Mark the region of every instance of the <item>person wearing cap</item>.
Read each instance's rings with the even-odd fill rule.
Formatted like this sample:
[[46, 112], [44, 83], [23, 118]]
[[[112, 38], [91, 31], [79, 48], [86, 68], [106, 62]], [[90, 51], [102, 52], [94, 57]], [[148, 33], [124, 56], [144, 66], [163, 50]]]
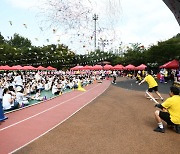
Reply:
[[169, 127], [174, 127], [175, 125], [175, 129], [178, 134], [180, 134], [180, 102], [179, 89], [177, 87], [173, 86], [170, 87], [170, 91], [169, 93], [170, 97], [165, 101], [161, 104], [156, 104], [155, 107], [162, 109], [162, 111], [156, 110], [155, 113], [155, 118], [158, 124], [158, 127], [153, 131], [164, 133], [165, 131], [162, 121], [163, 120], [167, 123]]

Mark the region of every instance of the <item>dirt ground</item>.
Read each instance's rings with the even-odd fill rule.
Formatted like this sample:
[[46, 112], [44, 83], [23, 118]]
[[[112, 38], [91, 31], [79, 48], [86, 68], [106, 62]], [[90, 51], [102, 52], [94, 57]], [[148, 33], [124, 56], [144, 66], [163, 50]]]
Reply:
[[[173, 130], [166, 128], [165, 133], [159, 133], [152, 131], [157, 125], [154, 119], [154, 111], [157, 110], [154, 106], [153, 102], [145, 98], [143, 91], [139, 91], [128, 89], [122, 88], [120, 87], [121, 81], [116, 85], [112, 85], [100, 96], [72, 117], [42, 137], [16, 152], [16, 154], [64, 154], [133, 154], [139, 153], [146, 154], [158, 154], [162, 153], [171, 154], [180, 154], [180, 135]], [[169, 96], [165, 93], [161, 94], [166, 98]], [[125, 79], [120, 78], [119, 81], [123, 80]]]

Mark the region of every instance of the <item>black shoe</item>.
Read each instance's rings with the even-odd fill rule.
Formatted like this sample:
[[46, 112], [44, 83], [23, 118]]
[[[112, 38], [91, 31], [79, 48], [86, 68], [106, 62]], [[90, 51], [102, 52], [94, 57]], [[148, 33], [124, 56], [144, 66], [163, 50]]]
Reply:
[[156, 127], [158, 128], [154, 129], [154, 131], [158, 132], [165, 133], [165, 129], [164, 128]]
[[180, 125], [175, 125], [175, 127], [176, 133], [180, 134]]

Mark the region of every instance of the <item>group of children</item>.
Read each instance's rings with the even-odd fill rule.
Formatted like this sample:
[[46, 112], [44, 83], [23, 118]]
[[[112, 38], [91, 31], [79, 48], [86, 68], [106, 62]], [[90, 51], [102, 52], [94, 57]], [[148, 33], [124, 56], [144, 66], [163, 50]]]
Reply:
[[42, 100], [45, 98], [44, 97], [40, 95], [43, 90], [48, 91], [52, 93], [52, 95], [58, 95], [60, 94], [67, 89], [74, 89], [78, 88], [78, 84], [80, 81], [82, 86], [93, 83], [95, 77], [87, 74], [81, 75], [75, 75], [63, 74], [57, 75], [51, 74], [47, 75], [40, 72], [8, 72], [10, 73], [1, 74], [0, 81], [0, 100], [1, 100], [4, 111], [10, 111], [29, 104], [29, 100], [33, 99], [36, 100]]

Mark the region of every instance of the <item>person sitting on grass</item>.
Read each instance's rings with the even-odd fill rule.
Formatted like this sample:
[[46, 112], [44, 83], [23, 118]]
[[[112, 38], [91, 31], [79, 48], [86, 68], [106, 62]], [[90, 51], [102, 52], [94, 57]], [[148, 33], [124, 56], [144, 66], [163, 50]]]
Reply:
[[19, 103], [20, 107], [24, 107], [24, 105], [28, 105], [29, 103], [27, 96], [26, 98], [27, 94], [27, 93], [23, 91], [25, 90], [21, 87], [19, 85], [16, 89], [16, 101]]
[[63, 92], [61, 90], [60, 84], [59, 84], [56, 82], [54, 82], [52, 88], [52, 93], [53, 95], [57, 95]]
[[41, 95], [41, 91], [42, 90], [38, 89], [37, 88], [36, 93], [33, 97], [32, 95], [32, 99], [40, 101], [44, 100], [43, 99], [43, 97]]
[[180, 102], [179, 89], [176, 87], [172, 86], [171, 88], [170, 86], [170, 93], [169, 91], [170, 98], [169, 98], [161, 104], [156, 104], [155, 107], [157, 107], [163, 110], [163, 111], [156, 110], [155, 113], [155, 118], [158, 124], [158, 127], [153, 131], [164, 133], [165, 131], [162, 121], [163, 119], [166, 122], [169, 127], [175, 127], [176, 132], [180, 134]]
[[3, 110], [6, 111], [10, 111], [16, 109], [20, 108], [19, 107], [19, 103], [15, 101], [15, 97], [11, 97], [13, 96], [11, 95], [9, 89], [7, 88], [5, 88], [3, 92], [3, 96], [2, 100]]

